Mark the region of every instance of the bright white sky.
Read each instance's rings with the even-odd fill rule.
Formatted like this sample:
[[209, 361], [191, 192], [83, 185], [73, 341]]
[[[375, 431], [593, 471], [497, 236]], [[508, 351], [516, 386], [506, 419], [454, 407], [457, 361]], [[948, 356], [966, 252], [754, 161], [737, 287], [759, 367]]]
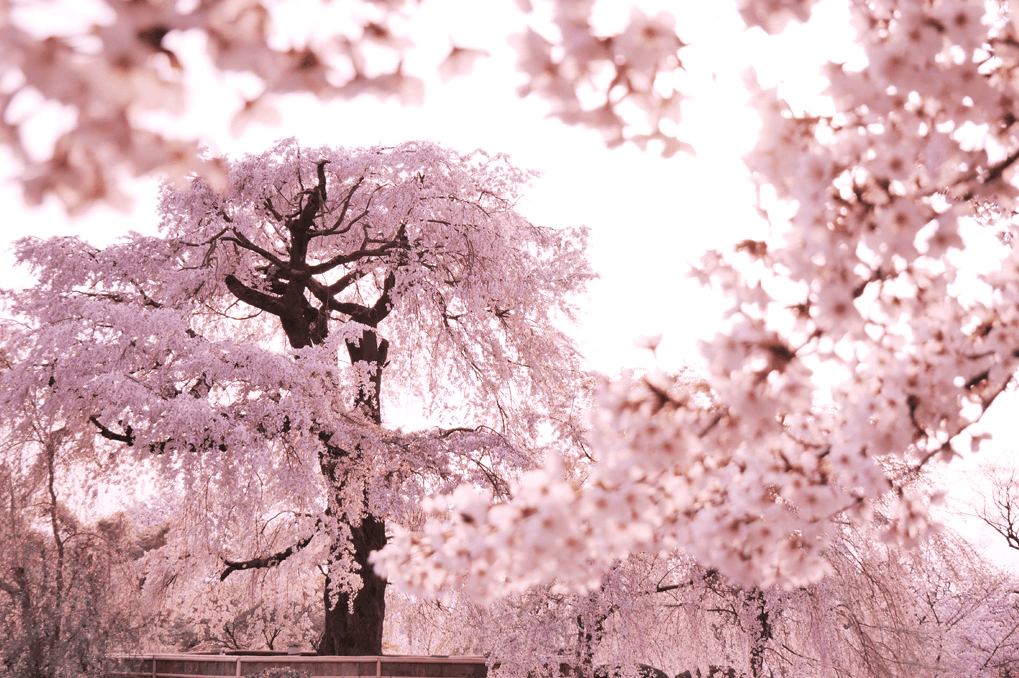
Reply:
[[[665, 5], [674, 8], [683, 40], [693, 46], [683, 52], [689, 76], [680, 84], [694, 99], [686, 103], [683, 137], [697, 148], [697, 158], [681, 155], [669, 160], [629, 147], [608, 151], [597, 133], [570, 128], [546, 119], [544, 101], [518, 99], [514, 90], [523, 78], [513, 69], [513, 54], [505, 43], [509, 33], [524, 25], [513, 0], [428, 0], [416, 18], [427, 23], [408, 66], [437, 64], [453, 44], [487, 49], [493, 56], [479, 63], [474, 75], [445, 84], [426, 73], [414, 72], [427, 79], [426, 101], [423, 107], [401, 107], [395, 100], [384, 103], [368, 98], [324, 104], [309, 97], [284, 101], [279, 126], [250, 126], [240, 138], [230, 135], [228, 111], [236, 110], [236, 92], [249, 92], [250, 83], [239, 77], [218, 81], [208, 76], [194, 79], [190, 115], [171, 123], [178, 130], [200, 134], [211, 147], [231, 155], [261, 151], [278, 138], [295, 135], [306, 145], [360, 146], [424, 138], [465, 151], [480, 148], [508, 153], [517, 164], [545, 173], [521, 208], [532, 221], [552, 226], [586, 225], [591, 228], [590, 259], [602, 278], [592, 285], [585, 318], [575, 333], [594, 368], [607, 373], [653, 364], [650, 353], [633, 347], [634, 337], [664, 333], [657, 365], [670, 369], [697, 358], [696, 339], [710, 334], [720, 311], [720, 301], [685, 277], [689, 266], [706, 248], [727, 248], [745, 237], [762, 237], [764, 226], [753, 207], [753, 191], [739, 157], [753, 145], [758, 122], [743, 102], [739, 72], [753, 63], [768, 81], [807, 82], [807, 92], [822, 87], [815, 70], [822, 57], [840, 58], [828, 48], [841, 41], [843, 51], [851, 37], [846, 20], [826, 20], [827, 29], [811, 33], [800, 30], [778, 43], [758, 31], [744, 33], [732, 3], [653, 0], [636, 3], [652, 14]], [[0, 202], [16, 207], [1, 238], [8, 242], [22, 235], [77, 234], [99, 245], [129, 230], [154, 230], [155, 181], [136, 183], [134, 208], [127, 215], [100, 208], [76, 220], [69, 220], [55, 203], [31, 211], [21, 208], [19, 191], [9, 184], [0, 188]], [[625, 25], [632, 2], [601, 0], [596, 6], [596, 22], [608, 28]], [[61, 116], [52, 110], [38, 116], [33, 142], [47, 155]], [[304, 23], [318, 0], [290, 0], [287, 16]], [[0, 267], [0, 285], [18, 285], [19, 273], [6, 264]], [[828, 1], [836, 16], [841, 3]], [[832, 12], [822, 7], [820, 19]]]
[[[696, 159], [682, 154], [668, 161], [630, 147], [606, 151], [599, 135], [545, 120], [545, 102], [517, 99], [514, 89], [523, 77], [516, 73], [506, 37], [524, 25], [513, 0], [427, 0], [416, 20], [427, 21], [407, 70], [426, 79], [426, 100], [422, 107], [401, 107], [395, 100], [384, 103], [369, 98], [325, 104], [311, 98], [292, 98], [281, 104], [281, 125], [249, 127], [240, 138], [230, 135], [228, 113], [236, 109], [238, 93], [252, 94], [244, 77], [217, 81], [206, 75], [191, 83], [196, 94], [189, 115], [170, 124], [185, 133], [201, 135], [211, 148], [230, 155], [260, 152], [278, 138], [296, 135], [304, 145], [362, 146], [425, 138], [466, 152], [475, 148], [508, 153], [516, 164], [544, 172], [521, 208], [531, 221], [555, 227], [585, 225], [591, 228], [590, 260], [602, 277], [591, 286], [584, 317], [574, 333], [594, 369], [611, 374], [629, 368], [659, 367], [670, 370], [698, 359], [697, 340], [714, 334], [724, 302], [686, 277], [688, 266], [708, 248], [727, 249], [743, 238], [761, 238], [767, 228], [754, 209], [754, 194], [740, 157], [754, 145], [758, 124], [755, 114], [745, 108], [740, 72], [753, 64], [765, 85], [784, 83], [785, 93], [809, 99], [825, 86], [816, 69], [824, 60], [851, 61], [855, 55], [844, 0], [821, 0], [808, 27], [791, 26], [779, 40], [758, 31], [745, 32], [731, 2], [696, 0], [598, 1], [595, 21], [608, 28], [624, 25], [633, 3], [651, 14], [666, 6], [674, 11], [682, 39], [692, 46], [682, 52], [688, 74], [680, 85], [693, 99], [685, 103], [681, 136], [698, 150]], [[136, 182], [134, 207], [127, 215], [101, 208], [70, 221], [56, 203], [26, 210], [16, 186], [0, 184], [0, 201], [8, 217], [0, 245], [25, 235], [76, 234], [98, 245], [110, 242], [128, 230], [155, 231], [155, 180]], [[452, 43], [489, 50], [492, 57], [480, 62], [473, 75], [445, 84], [413, 68], [440, 62]], [[32, 142], [47, 155], [61, 116], [53, 110], [38, 116]], [[25, 285], [24, 274], [11, 268], [9, 250], [0, 253], [0, 286]], [[664, 334], [656, 363], [649, 352], [633, 347], [635, 337]], [[304, 22], [317, 0], [287, 0], [287, 15]], [[1002, 430], [989, 421], [987, 429]]]

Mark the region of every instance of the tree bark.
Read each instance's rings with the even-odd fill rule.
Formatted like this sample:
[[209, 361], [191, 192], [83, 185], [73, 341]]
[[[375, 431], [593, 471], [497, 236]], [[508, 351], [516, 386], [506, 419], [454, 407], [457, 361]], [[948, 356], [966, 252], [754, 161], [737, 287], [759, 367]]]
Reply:
[[[316, 163], [317, 185], [301, 193], [298, 209], [284, 217], [267, 198], [266, 205], [273, 217], [284, 225], [291, 235], [286, 260], [260, 248], [235, 228], [226, 239], [262, 257], [266, 263], [255, 269], [263, 274], [265, 285], [259, 289], [250, 287], [231, 274], [224, 279], [228, 290], [240, 301], [278, 317], [292, 348], [298, 349], [323, 343], [329, 334], [330, 312], [339, 311], [366, 328], [357, 341], [345, 342], [352, 365], [366, 364], [370, 370], [369, 382], [361, 384], [353, 404], [371, 423], [381, 424], [381, 385], [389, 344], [375, 329], [393, 308], [392, 292], [397, 279], [393, 269], [386, 274], [378, 300], [371, 306], [339, 301], [335, 296], [364, 273], [349, 273], [330, 285], [316, 281], [313, 275], [325, 272], [345, 262], [407, 248], [404, 226], [400, 227], [393, 240], [372, 249], [366, 241], [359, 250], [343, 253], [324, 263], [307, 263], [310, 240], [339, 228], [352, 196], [364, 179], [356, 183], [348, 193], [340, 217], [331, 229], [314, 228], [326, 216], [322, 209], [326, 201], [327, 181], [324, 169], [327, 160]], [[371, 514], [366, 487], [361, 493], [360, 506], [344, 506], [352, 482], [363, 483], [356, 472], [361, 451], [343, 449], [330, 442], [332, 434], [324, 430], [318, 434], [324, 448], [320, 455], [320, 466], [334, 493], [326, 513], [336, 516], [350, 531], [350, 544], [335, 542], [330, 549], [333, 560], [353, 554], [354, 568], [363, 582], [358, 592], [330, 594], [332, 579], [327, 575], [325, 590], [325, 630], [318, 649], [319, 654], [352, 656], [381, 655], [387, 581], [377, 575], [368, 560], [371, 552], [386, 546], [385, 519]], [[222, 215], [229, 224], [233, 222], [226, 214]]]
[[370, 553], [386, 545], [385, 522], [370, 514], [363, 518], [359, 526], [350, 528], [354, 560], [360, 571], [363, 586], [354, 596], [352, 602], [350, 594], [342, 592], [335, 596], [330, 596], [330, 577], [326, 578], [325, 595], [325, 623], [324, 634], [317, 652], [321, 655], [365, 656], [382, 654], [382, 640], [385, 611], [385, 591], [388, 581], [376, 574], [368, 559]]
[[[324, 593], [325, 611], [324, 633], [318, 649], [320, 655], [364, 656], [381, 655], [387, 580], [377, 574], [368, 559], [371, 553], [384, 547], [387, 542], [385, 520], [372, 514], [368, 505], [367, 487], [361, 492], [361, 506], [345, 506], [346, 499], [343, 490], [353, 482], [364, 482], [351, 478], [349, 472], [358, 465], [359, 450], [347, 451], [329, 443], [331, 434], [319, 434], [326, 448], [320, 458], [321, 469], [335, 491], [329, 512], [335, 509], [350, 532], [349, 550], [352, 554], [355, 568], [362, 581], [362, 588], [352, 595], [344, 591], [331, 595], [332, 580], [327, 573]], [[363, 333], [357, 345], [346, 344], [352, 363], [365, 362], [374, 370], [370, 388], [360, 389], [354, 405], [376, 424], [381, 424], [380, 392], [382, 371], [385, 364], [388, 342], [379, 339], [376, 332], [370, 330]], [[337, 542], [332, 548], [333, 558], [339, 558], [345, 545]], [[361, 515], [360, 520], [347, 518]]]
[[759, 588], [754, 587], [747, 594], [746, 599], [755, 613], [754, 618], [757, 627], [750, 630], [751, 639], [749, 655], [752, 678], [763, 678], [765, 669], [764, 664], [769, 642], [772, 640], [772, 631], [767, 604], [764, 594]]

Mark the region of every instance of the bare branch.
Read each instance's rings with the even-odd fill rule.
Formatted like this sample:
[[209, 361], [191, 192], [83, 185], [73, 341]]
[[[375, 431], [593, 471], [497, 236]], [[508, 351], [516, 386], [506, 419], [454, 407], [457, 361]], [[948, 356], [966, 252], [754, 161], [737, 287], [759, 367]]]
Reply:
[[117, 433], [105, 426], [99, 421], [97, 416], [94, 415], [89, 417], [89, 421], [98, 428], [101, 437], [126, 444], [130, 447], [134, 445], [135, 439], [131, 425], [125, 427], [124, 433]]
[[232, 561], [224, 559], [224, 564], [228, 567], [221, 573], [220, 580], [223, 581], [232, 573], [236, 571], [274, 567], [278, 565], [294, 554], [307, 546], [316, 535], [312, 534], [306, 538], [287, 548], [270, 556], [254, 558], [246, 561]]

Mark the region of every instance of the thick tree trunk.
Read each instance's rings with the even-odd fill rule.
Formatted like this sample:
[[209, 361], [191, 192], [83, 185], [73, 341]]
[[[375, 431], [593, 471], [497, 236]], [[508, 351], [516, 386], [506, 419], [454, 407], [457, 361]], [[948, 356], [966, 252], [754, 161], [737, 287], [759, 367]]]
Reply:
[[[278, 317], [291, 347], [297, 349], [320, 344], [328, 337], [331, 312], [335, 310], [348, 315], [351, 320], [367, 327], [358, 340], [345, 343], [352, 365], [366, 364], [371, 371], [366, 382], [360, 385], [353, 404], [372, 423], [381, 424], [381, 393], [382, 372], [387, 363], [388, 343], [375, 329], [393, 308], [391, 293], [396, 283], [396, 273], [391, 269], [386, 275], [379, 299], [371, 306], [337, 300], [334, 296], [359, 277], [345, 276], [331, 284], [316, 282], [307, 262], [309, 241], [322, 233], [322, 223], [316, 231], [316, 220], [326, 219], [322, 208], [326, 201], [327, 181], [324, 168], [328, 161], [322, 160], [316, 164], [317, 187], [301, 192], [298, 211], [284, 216], [267, 199], [265, 204], [271, 215], [289, 230], [288, 261], [282, 262], [256, 248], [239, 231], [233, 230], [234, 242], [263, 256], [265, 264], [255, 269], [263, 275], [263, 285], [250, 287], [233, 275], [226, 276], [225, 285], [238, 300]], [[343, 491], [352, 482], [363, 482], [355, 472], [360, 451], [343, 449], [330, 443], [332, 433], [320, 431], [319, 436], [325, 447], [320, 457], [320, 466], [335, 492], [329, 511], [350, 529], [351, 541], [332, 544], [332, 555], [337, 561], [352, 552], [355, 570], [364, 582], [358, 592], [330, 594], [332, 580], [327, 575], [325, 595], [325, 630], [318, 650], [321, 655], [381, 655], [386, 581], [377, 575], [368, 560], [370, 553], [386, 545], [385, 520], [371, 513], [366, 492], [361, 506], [344, 507]], [[406, 247], [405, 229], [401, 226], [390, 247]], [[310, 266], [320, 272], [328, 271], [320, 263]], [[384, 247], [375, 254], [383, 254], [389, 250]], [[356, 185], [346, 197], [349, 202]]]
[[385, 593], [387, 581], [376, 574], [368, 560], [369, 553], [386, 545], [385, 522], [368, 514], [358, 527], [351, 527], [351, 545], [363, 584], [354, 597], [352, 607], [350, 595], [344, 592], [330, 597], [330, 578], [326, 578], [325, 603], [325, 626], [323, 638], [318, 651], [320, 655], [366, 656], [382, 654], [382, 640], [385, 611]]
[[[387, 544], [385, 521], [369, 511], [367, 489], [361, 493], [360, 506], [344, 506], [349, 500], [349, 494], [342, 491], [352, 483], [364, 483], [361, 479], [352, 476], [350, 470], [358, 464], [356, 449], [353, 454], [329, 442], [331, 435], [319, 434], [326, 448], [320, 456], [320, 464], [324, 475], [334, 489], [333, 501], [326, 513], [339, 516], [341, 521], [349, 530], [350, 538], [348, 543], [343, 536], [331, 547], [333, 561], [352, 556], [354, 567], [362, 582], [360, 590], [353, 594], [345, 591], [331, 592], [333, 580], [327, 573], [324, 592], [325, 612], [324, 632], [318, 650], [319, 655], [365, 656], [381, 655], [387, 580], [377, 575], [368, 560], [371, 553]], [[361, 515], [360, 519], [347, 517]]]
[[[332, 581], [327, 575], [324, 595], [325, 605], [325, 629], [318, 651], [320, 655], [364, 656], [382, 654], [382, 641], [385, 612], [385, 594], [387, 580], [377, 575], [368, 560], [371, 552], [383, 548], [387, 543], [385, 521], [370, 512], [365, 492], [363, 505], [341, 513], [364, 514], [359, 524], [354, 526], [351, 519], [345, 521], [350, 530], [350, 550], [362, 581], [362, 588], [353, 595], [343, 591], [331, 596], [330, 590]], [[355, 404], [373, 423], [381, 424], [380, 396], [382, 371], [385, 364], [388, 342], [379, 339], [374, 331], [364, 332], [358, 343], [346, 345], [353, 365], [363, 361], [374, 369], [370, 387], [360, 389]], [[322, 459], [323, 472], [337, 491], [335, 506], [343, 510], [343, 499], [340, 492], [350, 481], [342, 466], [356, 464], [356, 451], [353, 455], [330, 444], [324, 439], [328, 452]], [[340, 557], [339, 551], [345, 544], [335, 544], [334, 556]]]

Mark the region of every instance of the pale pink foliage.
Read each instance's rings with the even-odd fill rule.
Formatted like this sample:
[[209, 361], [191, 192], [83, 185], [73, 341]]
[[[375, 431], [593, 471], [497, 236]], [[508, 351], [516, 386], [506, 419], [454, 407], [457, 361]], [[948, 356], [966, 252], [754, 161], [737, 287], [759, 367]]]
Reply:
[[796, 589], [744, 587], [681, 554], [659, 555], [636, 554], [611, 566], [591, 591], [571, 594], [552, 582], [481, 605], [461, 595], [450, 596], [441, 601], [393, 595], [387, 609], [391, 614], [390, 635], [398, 651], [425, 654], [491, 653], [499, 678], [592, 674], [592, 667], [621, 666], [626, 676], [639, 664], [652, 665], [668, 674], [713, 675], [710, 667], [744, 676], [783, 676], [811, 678], [865, 678], [908, 675], [997, 677], [1019, 665], [1019, 605], [1015, 576], [986, 561], [960, 535], [945, 530], [913, 550], [877, 541], [867, 528], [845, 522], [836, 527], [824, 555], [832, 573], [822, 581]]
[[378, 560], [389, 574], [417, 591], [459, 582], [478, 594], [520, 589], [555, 576], [579, 587], [592, 586], [608, 562], [638, 550], [654, 552], [678, 548], [742, 584], [802, 586], [831, 570], [823, 556], [836, 519], [869, 524], [875, 502], [889, 495], [892, 502], [879, 531], [885, 539], [914, 547], [931, 532], [930, 495], [889, 476], [887, 458], [919, 465], [958, 454], [956, 445], [1013, 379], [1019, 354], [1019, 254], [1013, 248], [988, 249], [979, 271], [959, 271], [952, 255], [980, 238], [972, 216], [983, 202], [1014, 209], [1019, 55], [1015, 22], [981, 0], [888, 1], [852, 4], [853, 20], [867, 63], [860, 71], [829, 63], [827, 98], [819, 111], [799, 111], [749, 73], [746, 84], [763, 123], [759, 143], [744, 159], [761, 191], [761, 209], [780, 207], [791, 218], [775, 221], [764, 239], [739, 242], [734, 253], [707, 252], [694, 275], [724, 291], [732, 303], [724, 329], [702, 347], [708, 371], [702, 386], [662, 374], [605, 384], [593, 422], [596, 462], [584, 487], [568, 483], [553, 464], [525, 476], [511, 502], [493, 507], [465, 492], [455, 496], [451, 520], [436, 519], [418, 533], [402, 532]]
[[[573, 318], [575, 298], [592, 276], [584, 255], [585, 230], [558, 231], [530, 224], [514, 207], [532, 176], [500, 156], [456, 153], [425, 142], [363, 149], [304, 148], [287, 139], [264, 153], [228, 163], [222, 193], [197, 178], [183, 191], [167, 185], [161, 199], [162, 235], [131, 234], [120, 243], [99, 250], [76, 238], [22, 239], [16, 245], [17, 258], [38, 276], [35, 288], [8, 293], [10, 309], [27, 327], [7, 345], [16, 363], [1, 379], [0, 395], [15, 431], [32, 424], [18, 409], [25, 400], [112, 467], [151, 474], [158, 484], [151, 510], [171, 525], [171, 545], [147, 557], [147, 592], [184, 614], [192, 608], [194, 581], [215, 585], [225, 560], [272, 554], [310, 535], [322, 535], [287, 560], [285, 570], [296, 579], [289, 591], [282, 583], [272, 600], [285, 607], [303, 601], [309, 573], [328, 563], [331, 581], [356, 592], [360, 581], [343, 546], [347, 524], [359, 524], [362, 514], [338, 516], [327, 500], [340, 491], [350, 496], [345, 505], [413, 527], [421, 521], [420, 498], [477, 482], [503, 497], [512, 478], [551, 455], [575, 454], [584, 376], [571, 341], [561, 328]], [[224, 282], [232, 275], [254, 289], [271, 288], [270, 261], [286, 257], [289, 233], [274, 211], [289, 213], [313, 191], [321, 171], [329, 197], [307, 253], [309, 291], [343, 281], [325, 314], [332, 330], [324, 343], [291, 350], [276, 319], [239, 304]], [[383, 407], [390, 407], [390, 392], [416, 397], [435, 427], [408, 432], [377, 426], [353, 405], [359, 390], [372, 385], [361, 363], [340, 362], [345, 339], [361, 339], [364, 327], [349, 321], [349, 306], [376, 297], [392, 275], [391, 312], [377, 328], [392, 346], [385, 372]], [[324, 431], [333, 444], [358, 452], [348, 463], [343, 486], [330, 488], [320, 468]]]
[[[416, 63], [411, 52], [416, 4], [404, 0], [362, 1], [339, 8], [325, 0], [302, 9], [318, 20], [292, 22], [293, 8], [266, 0], [98, 0], [78, 5], [94, 12], [80, 24], [49, 29], [39, 18], [50, 7], [61, 13], [61, 3], [42, 0], [1, 0], [0, 5], [0, 114], [0, 146], [10, 149], [20, 165], [25, 198], [32, 205], [53, 194], [73, 213], [99, 202], [126, 203], [120, 188], [127, 177], [157, 172], [180, 178], [196, 171], [221, 188], [224, 168], [220, 160], [199, 157], [199, 139], [173, 134], [145, 119], [148, 112], [177, 114], [203, 95], [188, 86], [194, 69], [206, 66], [177, 52], [178, 38], [198, 36], [215, 76], [240, 73], [257, 84], [232, 114], [235, 134], [254, 121], [274, 124], [278, 119], [274, 103], [281, 95], [306, 92], [325, 100], [369, 94], [415, 105], [424, 101], [421, 73], [436, 72], [445, 80], [471, 73], [475, 60], [486, 55], [482, 45], [455, 45], [440, 64]], [[680, 120], [683, 93], [655, 81], [680, 69], [679, 51], [683, 47], [673, 17], [664, 12], [650, 18], [635, 8], [629, 23], [618, 35], [598, 33], [590, 22], [593, 0], [549, 0], [556, 31], [548, 36], [529, 27], [524, 35], [510, 36], [519, 53], [518, 67], [526, 77], [519, 93], [533, 93], [549, 101], [554, 118], [601, 131], [609, 144], [658, 142], [667, 156], [691, 148], [660, 122]], [[58, 137], [50, 158], [33, 157], [24, 137], [31, 115], [8, 116], [12, 104], [35, 97], [71, 112], [74, 121]], [[530, 3], [520, 9], [529, 14]]]

